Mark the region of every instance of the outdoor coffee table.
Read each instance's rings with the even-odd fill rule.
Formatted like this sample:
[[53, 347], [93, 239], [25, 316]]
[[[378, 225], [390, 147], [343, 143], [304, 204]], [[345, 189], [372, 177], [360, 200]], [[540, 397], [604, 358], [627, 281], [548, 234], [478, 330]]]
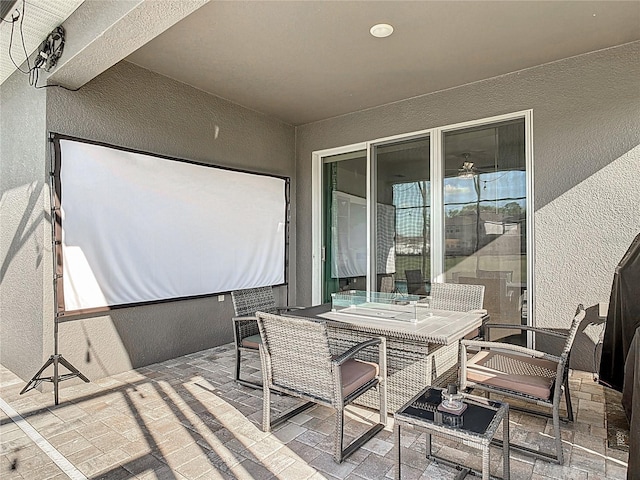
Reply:
[[[457, 479], [463, 479], [468, 474], [482, 475], [483, 480], [494, 478], [490, 476], [490, 445], [499, 425], [503, 421], [503, 479], [509, 480], [509, 404], [469, 395], [464, 395], [464, 402], [468, 406], [461, 415], [456, 416], [438, 411], [437, 408], [441, 401], [442, 389], [427, 387], [396, 412], [394, 416], [395, 425], [394, 429], [396, 456], [396, 479], [401, 479], [401, 428], [410, 428], [426, 432], [426, 454], [428, 459], [440, 462], [460, 470]], [[434, 455], [431, 450], [431, 435], [458, 440], [465, 445], [482, 450], [482, 471], [480, 472]]]

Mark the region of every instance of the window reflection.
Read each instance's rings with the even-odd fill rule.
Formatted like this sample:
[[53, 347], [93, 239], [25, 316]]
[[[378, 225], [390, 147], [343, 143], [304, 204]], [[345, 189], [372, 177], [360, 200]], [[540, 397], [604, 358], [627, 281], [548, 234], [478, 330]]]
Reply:
[[[444, 183], [445, 275], [448, 282], [481, 284], [485, 286], [485, 307], [491, 316], [492, 323], [526, 323], [526, 199], [526, 171], [523, 119], [502, 124], [462, 130], [446, 133], [444, 137], [445, 169]], [[493, 339], [514, 333], [500, 328]]]
[[[431, 276], [431, 250], [430, 246], [431, 220], [430, 137], [421, 137], [376, 147], [374, 151], [377, 168], [377, 211], [376, 244], [378, 260], [377, 272], [378, 291], [395, 291], [419, 294], [428, 294]], [[393, 248], [389, 248], [390, 228], [392, 229]], [[386, 263], [380, 263], [380, 254], [386, 255]], [[390, 254], [394, 255], [393, 261], [387, 257]]]

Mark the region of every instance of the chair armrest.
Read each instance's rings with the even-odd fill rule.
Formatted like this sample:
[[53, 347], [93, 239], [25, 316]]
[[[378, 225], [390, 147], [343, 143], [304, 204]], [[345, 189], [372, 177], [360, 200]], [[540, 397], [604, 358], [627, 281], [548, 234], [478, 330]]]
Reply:
[[513, 324], [496, 324], [488, 323], [484, 325], [487, 332], [492, 328], [512, 329], [516, 329], [538, 333], [561, 338], [566, 338], [568, 334], [559, 332], [538, 327], [534, 327], [525, 325]]
[[277, 308], [276, 307], [278, 314], [282, 314], [284, 312], [301, 309], [303, 309], [306, 307], [298, 306], [282, 306]]
[[259, 333], [259, 330], [257, 322], [257, 317], [253, 316], [246, 316], [242, 317], [232, 317], [233, 328], [236, 345], [240, 345], [243, 339], [253, 335]]
[[232, 321], [234, 322], [253, 321], [257, 321], [257, 317], [255, 316], [245, 316], [241, 317], [232, 317]]
[[375, 337], [355, 345], [340, 355], [334, 358], [331, 362], [339, 366], [341, 365], [349, 359], [354, 358], [355, 354], [367, 347], [378, 345], [385, 341], [384, 337]]
[[487, 349], [497, 349], [504, 351], [518, 353], [531, 356], [532, 357], [541, 358], [557, 362], [561, 362], [561, 357], [541, 351], [506, 343], [485, 341], [473, 340], [461, 340], [460, 344], [466, 353], [467, 347], [474, 347], [480, 349], [484, 348]]

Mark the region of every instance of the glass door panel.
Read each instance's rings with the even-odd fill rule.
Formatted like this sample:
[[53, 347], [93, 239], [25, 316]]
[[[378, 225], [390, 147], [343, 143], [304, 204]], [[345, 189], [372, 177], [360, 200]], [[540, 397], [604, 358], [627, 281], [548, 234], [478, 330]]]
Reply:
[[398, 291], [427, 295], [430, 289], [431, 271], [430, 253], [431, 212], [430, 155], [430, 141], [428, 136], [376, 146], [372, 150], [376, 172], [376, 211], [375, 244], [377, 283], [377, 291]]
[[[526, 198], [527, 192], [524, 126], [524, 118], [512, 121], [447, 132], [443, 136], [444, 174], [443, 185], [445, 278], [447, 282], [481, 284], [485, 286], [484, 306], [490, 314], [492, 323], [512, 324], [526, 323], [526, 297], [527, 265]], [[491, 340], [513, 335], [517, 331], [500, 329], [493, 334]], [[525, 335], [511, 340], [526, 343]]]
[[325, 157], [323, 169], [323, 302], [329, 302], [333, 292], [352, 289], [366, 290], [367, 259], [367, 226], [366, 179], [367, 165], [366, 152], [361, 151]]

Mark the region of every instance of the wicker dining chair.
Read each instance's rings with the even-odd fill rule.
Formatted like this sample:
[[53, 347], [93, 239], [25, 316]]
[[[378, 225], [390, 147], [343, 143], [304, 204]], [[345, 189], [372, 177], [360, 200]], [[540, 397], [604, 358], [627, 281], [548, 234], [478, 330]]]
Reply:
[[[560, 464], [564, 463], [560, 425], [560, 421], [574, 421], [568, 381], [570, 353], [578, 328], [585, 315], [585, 308], [580, 303], [567, 333], [520, 325], [487, 324], [484, 328], [516, 328], [521, 330], [535, 332], [536, 336], [542, 334], [566, 339], [560, 355], [553, 355], [540, 350], [531, 349], [512, 344], [471, 340], [460, 340], [460, 390], [481, 390], [486, 392], [487, 396], [494, 393], [551, 408], [551, 413], [520, 407], [512, 404], [511, 408], [536, 415], [542, 415], [553, 419], [556, 453], [552, 454], [511, 443], [510, 448], [517, 451]], [[564, 394], [567, 416], [560, 418], [560, 402]], [[470, 350], [478, 352], [472, 356], [468, 355]]]
[[[386, 353], [386, 338], [375, 337], [357, 344], [340, 355], [333, 356], [330, 350], [326, 324], [318, 321], [259, 312], [256, 315], [262, 339], [260, 349], [263, 377], [263, 430], [267, 432], [314, 404], [324, 405], [336, 409], [334, 440], [334, 461], [340, 463], [383, 429], [387, 422]], [[374, 425], [344, 448], [344, 409], [353, 401], [372, 388], [377, 388], [379, 393], [379, 410], [380, 422]], [[271, 420], [271, 391], [305, 399], [307, 403]], [[372, 348], [378, 351], [378, 363], [361, 361], [354, 358], [357, 353]]]
[[448, 310], [464, 312], [483, 309], [485, 289], [484, 285], [457, 284], [452, 283], [433, 283], [431, 286], [431, 300], [430, 304], [432, 308], [442, 310]]
[[241, 379], [240, 374], [243, 353], [249, 353], [257, 356], [261, 339], [255, 316], [256, 311], [271, 313], [280, 313], [298, 308], [299, 307], [277, 307], [272, 286], [254, 288], [232, 291], [231, 295], [235, 316], [232, 320], [234, 329], [234, 336], [236, 353], [234, 378], [237, 383], [253, 388], [262, 388], [262, 383]]
[[397, 291], [395, 285], [395, 281], [393, 273], [392, 275], [388, 276], [383, 276], [380, 280], [380, 292], [385, 293], [393, 293]]

